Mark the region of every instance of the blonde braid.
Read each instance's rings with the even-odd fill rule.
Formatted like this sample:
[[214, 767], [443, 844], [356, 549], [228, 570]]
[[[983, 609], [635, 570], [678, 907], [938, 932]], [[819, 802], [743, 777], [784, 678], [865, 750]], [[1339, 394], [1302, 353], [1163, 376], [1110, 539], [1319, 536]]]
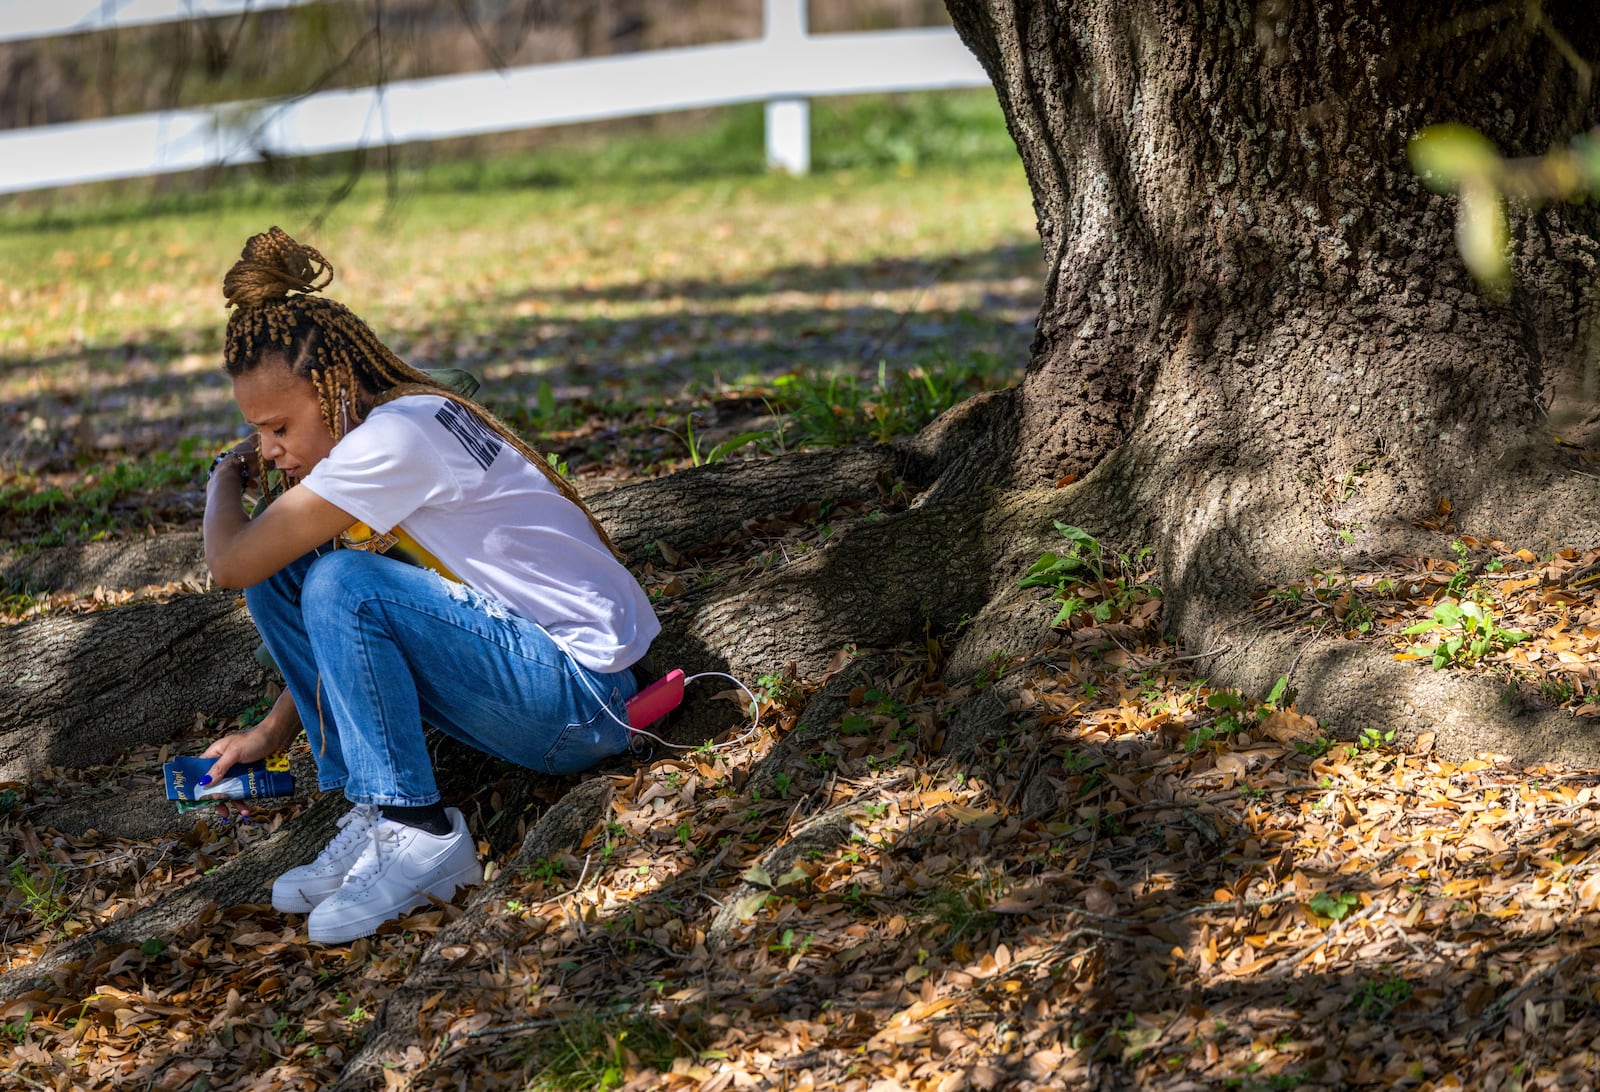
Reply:
[[412, 394], [432, 394], [462, 405], [509, 444], [584, 513], [602, 544], [621, 561], [624, 557], [572, 485], [547, 460], [484, 406], [443, 386], [437, 379], [399, 359], [358, 316], [336, 301], [315, 294], [332, 282], [333, 266], [315, 249], [301, 245], [275, 225], [267, 232], [251, 236], [222, 284], [228, 307], [235, 308], [228, 321], [224, 349], [225, 368], [232, 377], [253, 370], [270, 352], [286, 357], [291, 373], [310, 379], [317, 393], [321, 415], [336, 443], [346, 432], [340, 399], [348, 400], [350, 412], [361, 410], [363, 392], [372, 395], [371, 406]]
[[333, 411], [336, 397], [331, 378], [324, 369], [313, 369], [307, 374], [317, 393], [320, 416], [336, 444], [342, 437], [337, 418]]
[[357, 399], [359, 391], [352, 366], [347, 362], [341, 362], [324, 369], [313, 369], [309, 375], [318, 393], [321, 415], [336, 443], [343, 438], [348, 430], [349, 415], [353, 411], [360, 415], [360, 404]]

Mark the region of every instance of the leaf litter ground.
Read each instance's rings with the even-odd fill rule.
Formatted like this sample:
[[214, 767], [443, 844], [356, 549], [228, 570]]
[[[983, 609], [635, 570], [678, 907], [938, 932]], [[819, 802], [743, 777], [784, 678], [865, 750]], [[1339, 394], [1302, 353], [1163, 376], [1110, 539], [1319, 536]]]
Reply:
[[[500, 876], [483, 930], [432, 959], [413, 1044], [384, 1061], [390, 1088], [1038, 1088], [1555, 1087], [1588, 1082], [1599, 1028], [1599, 773], [1485, 757], [1460, 762], [1382, 740], [1334, 741], [1282, 691], [1266, 699], [1211, 689], [1195, 672], [1198, 660], [1161, 640], [1158, 596], [1146, 586], [1094, 619], [1095, 587], [1081, 587], [1088, 609], [1067, 622], [1058, 643], [961, 689], [934, 682], [938, 645], [842, 655], [833, 667], [850, 684], [834, 724], [799, 728], [797, 711], [828, 679], [765, 679], [761, 732], [735, 745], [610, 767], [607, 814], [576, 847]], [[462, 911], [433, 906], [346, 948], [309, 945], [301, 921], [252, 902], [57, 972], [0, 1014], [0, 1036], [16, 1070], [0, 1086], [22, 1088], [319, 1088], [332, 1083], [426, 943]], [[1, 838], [12, 875], [4, 906], [8, 968], [26, 967], [47, 945], [153, 902], [256, 842], [301, 805], [250, 815], [217, 813], [183, 834], [141, 841], [68, 836], [29, 820], [55, 801], [156, 776], [160, 753], [11, 786]], [[1534, 635], [1474, 670], [1534, 669], [1587, 694], [1595, 606], [1582, 576], [1595, 557], [1528, 558], [1468, 545], [1503, 562], [1404, 562], [1386, 575], [1322, 577], [1262, 605], [1328, 625], [1347, 587], [1391, 587], [1364, 636], [1412, 648], [1397, 630], [1426, 616], [1445, 590], [1485, 597]], [[657, 589], [723, 578], [817, 542], [815, 512], [753, 528], [744, 551], [722, 542], [647, 576]], [[1004, 700], [1004, 725], [961, 753], [943, 753], [952, 713], [978, 700]]]

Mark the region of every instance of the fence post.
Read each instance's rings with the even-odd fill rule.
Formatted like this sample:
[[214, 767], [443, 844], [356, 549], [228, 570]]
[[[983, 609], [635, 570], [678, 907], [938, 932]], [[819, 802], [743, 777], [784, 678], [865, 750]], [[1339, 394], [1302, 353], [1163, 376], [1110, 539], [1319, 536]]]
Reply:
[[[795, 175], [808, 174], [810, 165], [809, 102], [805, 99], [768, 100], [765, 107], [766, 158], [769, 169], [780, 169]], [[775, 50], [798, 45], [807, 35], [806, 0], [764, 0], [764, 38], [769, 47]]]

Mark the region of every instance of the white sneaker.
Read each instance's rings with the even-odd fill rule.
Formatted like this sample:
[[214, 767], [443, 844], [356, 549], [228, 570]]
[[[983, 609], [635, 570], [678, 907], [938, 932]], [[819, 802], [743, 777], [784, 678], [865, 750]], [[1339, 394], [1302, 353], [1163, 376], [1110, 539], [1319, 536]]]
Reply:
[[336, 891], [315, 907], [307, 921], [309, 939], [319, 943], [340, 944], [371, 934], [384, 923], [430, 901], [430, 897], [449, 899], [458, 887], [479, 884], [484, 875], [472, 840], [459, 809], [449, 808], [445, 811], [451, 822], [451, 833], [440, 836], [381, 817], [373, 825], [365, 848]]
[[274, 881], [272, 891], [272, 905], [278, 911], [288, 913], [307, 913], [338, 889], [349, 871], [369, 844], [371, 828], [381, 815], [376, 805], [357, 805], [338, 820], [339, 830], [312, 863], [289, 870]]

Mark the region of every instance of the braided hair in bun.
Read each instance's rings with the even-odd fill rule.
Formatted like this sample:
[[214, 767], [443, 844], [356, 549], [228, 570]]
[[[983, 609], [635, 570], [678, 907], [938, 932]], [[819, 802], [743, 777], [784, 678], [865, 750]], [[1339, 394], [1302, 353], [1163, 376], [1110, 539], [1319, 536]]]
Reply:
[[236, 378], [270, 361], [283, 363], [292, 374], [309, 380], [317, 392], [322, 418], [336, 443], [371, 407], [397, 397], [419, 394], [441, 396], [462, 405], [508, 442], [587, 515], [602, 543], [620, 557], [613, 543], [568, 480], [487, 409], [398, 358], [361, 319], [342, 304], [320, 293], [333, 281], [333, 265], [316, 249], [299, 243], [277, 226], [251, 236], [222, 282], [227, 307], [232, 309], [225, 331], [224, 364], [227, 374]]

